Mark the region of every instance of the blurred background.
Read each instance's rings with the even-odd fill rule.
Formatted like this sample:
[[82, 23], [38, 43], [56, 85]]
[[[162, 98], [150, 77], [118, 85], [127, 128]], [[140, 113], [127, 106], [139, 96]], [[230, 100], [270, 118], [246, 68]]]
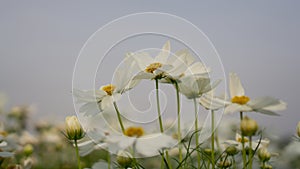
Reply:
[[300, 59], [299, 55], [300, 23], [300, 1], [258, 1], [244, 2], [230, 1], [185, 3], [156, 1], [146, 2], [134, 1], [107, 1], [106, 3], [98, 1], [50, 1], [46, 2], [34, 1], [0, 1], [0, 76], [1, 80], [0, 87], [0, 93], [6, 96], [7, 103], [5, 108], [9, 109], [12, 105], [32, 105], [35, 110], [30, 120], [35, 121], [41, 119], [62, 122], [65, 116], [74, 114], [73, 102], [71, 93], [72, 87], [72, 77], [74, 66], [80, 50], [89, 37], [102, 26], [111, 21], [125, 15], [140, 12], [165, 12], [185, 18], [201, 29], [210, 39], [220, 55], [226, 74], [233, 71], [238, 73], [249, 96], [253, 98], [268, 95], [280, 98], [288, 103], [288, 110], [281, 112], [281, 117], [272, 117], [261, 115], [253, 116], [261, 124], [269, 126], [281, 136], [290, 136], [295, 133], [295, 127], [300, 119], [298, 110], [300, 91], [299, 67]]

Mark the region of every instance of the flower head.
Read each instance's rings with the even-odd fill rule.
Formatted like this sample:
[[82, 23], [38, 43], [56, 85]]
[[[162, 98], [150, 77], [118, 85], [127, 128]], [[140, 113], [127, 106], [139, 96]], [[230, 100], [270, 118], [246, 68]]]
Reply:
[[130, 127], [125, 130], [125, 135], [129, 137], [140, 137], [144, 135], [144, 129], [141, 127]]
[[263, 97], [256, 99], [251, 99], [247, 96], [245, 95], [245, 91], [239, 78], [236, 73], [230, 73], [229, 78], [230, 76], [229, 85], [230, 95], [231, 97], [230, 102], [226, 105], [225, 112], [226, 114], [237, 112], [252, 112], [252, 111], [261, 113], [269, 115], [278, 115], [278, 114], [274, 112], [286, 109], [286, 103], [278, 99], [271, 97]]
[[84, 136], [84, 131], [79, 122], [76, 116], [67, 116], [65, 122], [66, 126], [66, 130], [67, 138], [70, 140], [78, 140], [83, 138]]

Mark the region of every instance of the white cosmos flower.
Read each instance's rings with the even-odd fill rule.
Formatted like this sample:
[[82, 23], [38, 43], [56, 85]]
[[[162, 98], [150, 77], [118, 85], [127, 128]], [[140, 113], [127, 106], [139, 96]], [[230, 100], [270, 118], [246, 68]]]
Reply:
[[220, 82], [220, 80], [218, 80], [214, 82], [211, 84], [211, 80], [207, 77], [201, 77], [190, 75], [192, 76], [186, 76], [180, 79], [182, 80], [178, 83], [179, 91], [183, 94], [189, 99], [199, 98], [200, 97], [204, 94], [210, 91], [216, 87]]
[[[226, 146], [224, 147], [231, 146], [236, 146], [238, 150], [242, 150], [242, 136], [240, 134], [236, 133], [236, 137], [235, 140], [226, 140], [223, 144]], [[252, 148], [254, 151], [257, 147], [257, 149], [264, 147], [267, 148], [270, 142], [270, 140], [268, 139], [260, 139], [262, 140], [258, 140], [252, 141]], [[250, 146], [249, 141], [249, 139], [245, 137], [244, 138], [245, 148]]]
[[106, 149], [112, 153], [116, 153], [121, 150], [125, 150], [130, 148], [134, 148], [137, 153], [143, 156], [149, 157], [150, 156], [158, 155], [160, 150], [161, 151], [164, 149], [171, 148], [176, 144], [176, 140], [170, 136], [162, 133], [156, 133], [144, 135], [144, 130], [140, 127], [130, 127], [125, 130], [125, 136], [118, 134], [108, 133], [102, 134], [98, 131], [94, 131], [94, 133], [87, 133], [90, 134], [94, 134], [93, 136], [94, 140], [89, 140], [82, 142], [78, 144], [80, 152], [82, 156], [86, 155], [96, 149]]
[[230, 78], [229, 87], [231, 99], [231, 103], [226, 106], [225, 111], [226, 114], [237, 112], [252, 112], [252, 111], [261, 113], [269, 115], [279, 115], [273, 111], [278, 111], [286, 109], [286, 103], [278, 99], [271, 97], [265, 96], [267, 97], [263, 97], [256, 99], [251, 100], [250, 98], [245, 95], [245, 92], [239, 78], [236, 73], [230, 73]]
[[82, 104], [78, 112], [84, 113], [86, 115], [95, 115], [111, 107], [112, 107], [112, 103], [120, 99], [122, 94], [136, 86], [140, 80], [136, 79], [133, 79], [133, 74], [135, 70], [136, 66], [136, 62], [130, 57], [126, 56], [120, 66], [116, 70], [113, 79], [115, 84], [110, 84], [102, 86], [97, 90], [82, 90], [74, 89], [73, 94], [77, 100], [77, 103]]

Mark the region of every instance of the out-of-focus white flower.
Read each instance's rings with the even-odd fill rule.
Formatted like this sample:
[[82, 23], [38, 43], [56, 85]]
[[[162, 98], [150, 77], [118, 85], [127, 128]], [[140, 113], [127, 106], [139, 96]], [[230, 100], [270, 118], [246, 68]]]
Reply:
[[141, 81], [137, 79], [133, 79], [133, 70], [135, 70], [136, 64], [133, 58], [125, 57], [121, 66], [116, 70], [113, 78], [114, 80], [114, 84], [110, 84], [101, 86], [99, 90], [82, 90], [74, 89], [73, 94], [77, 100], [78, 104], [82, 104], [79, 110], [80, 113], [84, 113], [86, 115], [95, 115], [108, 109], [111, 108], [113, 103], [121, 98], [121, 94], [133, 88]]
[[[242, 138], [240, 134], [236, 133], [236, 137], [235, 140], [227, 140], [224, 142], [224, 146], [226, 147], [231, 146], [235, 146], [240, 150], [242, 150]], [[270, 141], [269, 139], [261, 139], [263, 140], [258, 140], [252, 141], [252, 148], [253, 150], [257, 148], [266, 147], [269, 145]], [[249, 147], [250, 143], [249, 145], [249, 139], [245, 137], [244, 136], [244, 141], [245, 147]]]
[[186, 76], [182, 78], [180, 83], [178, 83], [179, 89], [179, 91], [189, 99], [199, 98], [200, 97], [204, 94], [210, 91], [216, 87], [220, 82], [220, 80], [218, 80], [214, 82], [211, 84], [211, 80], [209, 78], [205, 77], [200, 77], [194, 76], [190, 75], [192, 76]]
[[261, 113], [269, 115], [279, 115], [273, 111], [278, 111], [286, 109], [286, 103], [278, 99], [277, 99], [270, 97], [264, 97], [256, 99], [251, 100], [248, 96], [245, 95], [245, 92], [239, 78], [236, 73], [230, 73], [229, 77], [230, 77], [229, 87], [231, 99], [231, 104], [228, 104], [225, 109], [225, 113], [230, 114], [228, 113], [241, 112], [252, 112], [252, 111]]
[[78, 144], [80, 152], [82, 156], [86, 155], [93, 151], [93, 150], [101, 148], [102, 149], [106, 149], [110, 152], [115, 154], [121, 150], [125, 150], [129, 148], [134, 148], [138, 154], [149, 157], [150, 156], [158, 155], [160, 151], [164, 149], [171, 148], [176, 144], [176, 140], [169, 136], [165, 134], [160, 133], [148, 134], [144, 135], [144, 130], [140, 127], [130, 127], [125, 130], [125, 137], [124, 135], [109, 133], [103, 133], [96, 131], [88, 132], [88, 135], [94, 139], [92, 140], [85, 141]]
[[27, 131], [26, 131], [22, 132], [22, 133], [19, 139], [20, 141], [18, 142], [22, 145], [31, 144], [37, 144], [39, 141], [37, 138]]
[[84, 132], [84, 131], [76, 116], [68, 116], [65, 121], [66, 127], [66, 135], [69, 140], [79, 140], [83, 138], [85, 133]]

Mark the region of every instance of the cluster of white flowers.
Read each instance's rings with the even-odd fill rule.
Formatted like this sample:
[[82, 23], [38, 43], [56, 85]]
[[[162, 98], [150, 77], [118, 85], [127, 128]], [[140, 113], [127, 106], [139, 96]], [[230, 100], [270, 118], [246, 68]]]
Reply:
[[[248, 153], [248, 162], [244, 161], [244, 166], [246, 162], [252, 164], [252, 160], [251, 153], [255, 153], [256, 149], [260, 149], [261, 157], [264, 151], [263, 150], [269, 142], [269, 140], [260, 139], [256, 141], [252, 141], [252, 136], [257, 135], [258, 126], [255, 120], [243, 116], [243, 112], [256, 112], [269, 115], [278, 115], [277, 112], [286, 108], [286, 103], [278, 99], [270, 97], [264, 97], [256, 99], [251, 99], [246, 95], [239, 78], [236, 73], [229, 73], [229, 82], [230, 98], [215, 95], [215, 90], [220, 82], [220, 79], [214, 80], [210, 78], [210, 68], [206, 67], [204, 63], [197, 61], [189, 51], [185, 49], [172, 53], [170, 43], [168, 40], [163, 46], [160, 52], [154, 58], [145, 52], [128, 53], [122, 62], [127, 69], [117, 69], [115, 75], [115, 84], [110, 84], [103, 86], [96, 90], [84, 90], [74, 89], [73, 93], [78, 103], [80, 104], [79, 113], [88, 116], [95, 116], [99, 114], [104, 114], [113, 108], [116, 111], [118, 119], [114, 120], [119, 123], [122, 134], [116, 134], [112, 129], [108, 127], [100, 131], [96, 130], [92, 130], [86, 131], [88, 135], [93, 136], [94, 141], [84, 139], [78, 144], [81, 155], [85, 155], [96, 149], [106, 149], [116, 154], [121, 151], [125, 155], [120, 155], [117, 161], [121, 166], [132, 167], [136, 161], [135, 157], [137, 154], [147, 157], [156, 155], [159, 151], [166, 161], [166, 165], [172, 166], [175, 162], [170, 162], [169, 153], [167, 152], [178, 148], [179, 164], [183, 163], [182, 155], [194, 155], [195, 153], [189, 154], [189, 150], [181, 151], [183, 142], [186, 138], [181, 138], [184, 131], [180, 127], [180, 113], [179, 94], [185, 95], [187, 99], [194, 100], [195, 106], [195, 136], [194, 149], [201, 149], [197, 133], [201, 129], [198, 125], [197, 106], [200, 105], [212, 112], [224, 108], [225, 114], [229, 114], [237, 112], [241, 114], [241, 126], [236, 135], [236, 140], [229, 140], [224, 142], [226, 149], [233, 156], [232, 146], [236, 148], [234, 152], [242, 151], [244, 160], [246, 160], [246, 147], [251, 149]], [[177, 107], [178, 129], [175, 137], [164, 131], [164, 127], [160, 112], [159, 101], [159, 94], [157, 93], [157, 107], [160, 131], [152, 133], [145, 132], [143, 128], [138, 126], [130, 126], [124, 123], [117, 104], [118, 101], [125, 92], [132, 89], [138, 85], [141, 80], [148, 80], [155, 81], [157, 92], [159, 83], [165, 83], [169, 84], [175, 88], [177, 93]], [[223, 167], [230, 166], [231, 162], [227, 162], [227, 158], [220, 157], [219, 161], [215, 161], [214, 136], [212, 136], [212, 142], [210, 154], [212, 168], [219, 166]], [[74, 118], [73, 121], [67, 120], [67, 133], [70, 138], [75, 137], [74, 132], [78, 134], [78, 129], [81, 137], [83, 133], [81, 127]], [[198, 169], [204, 161], [200, 157], [199, 150], [197, 155]], [[214, 120], [212, 117], [212, 128], [214, 128]], [[103, 165], [102, 161], [94, 165]], [[262, 165], [266, 165], [265, 160]], [[175, 147], [177, 141], [178, 145]]]

